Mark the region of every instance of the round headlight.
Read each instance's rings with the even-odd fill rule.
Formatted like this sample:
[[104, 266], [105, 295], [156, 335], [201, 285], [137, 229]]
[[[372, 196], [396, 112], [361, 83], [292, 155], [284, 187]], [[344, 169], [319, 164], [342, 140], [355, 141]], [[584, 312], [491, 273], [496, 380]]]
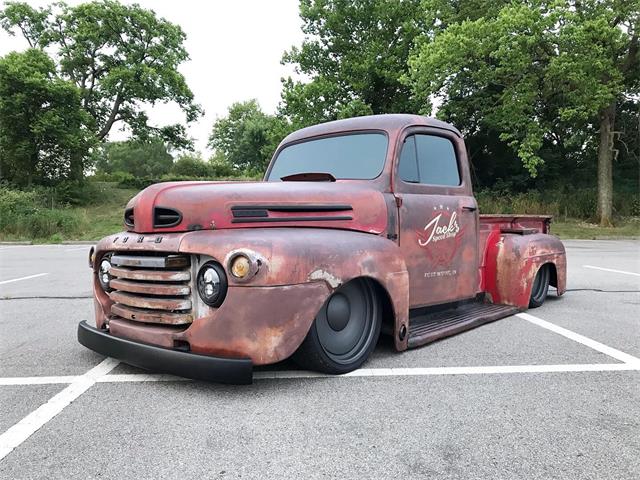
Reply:
[[98, 277], [101, 287], [106, 291], [111, 291], [109, 284], [111, 277], [110, 273], [111, 265], [107, 259], [103, 259], [100, 264], [98, 272]]
[[249, 275], [251, 268], [251, 263], [249, 259], [245, 256], [240, 254], [233, 259], [231, 263], [231, 272], [233, 276], [239, 279], [242, 279]]
[[214, 307], [220, 306], [224, 300], [227, 290], [227, 281], [225, 273], [223, 269], [219, 264], [212, 262], [207, 262], [199, 270], [197, 278], [197, 288], [201, 299], [208, 305]]

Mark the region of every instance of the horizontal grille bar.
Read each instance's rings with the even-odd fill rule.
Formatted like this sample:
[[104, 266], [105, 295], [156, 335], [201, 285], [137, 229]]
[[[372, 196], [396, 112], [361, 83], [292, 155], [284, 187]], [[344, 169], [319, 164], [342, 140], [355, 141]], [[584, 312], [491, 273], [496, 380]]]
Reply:
[[111, 299], [115, 302], [134, 307], [173, 311], [176, 310], [189, 310], [192, 306], [191, 300], [187, 298], [173, 297], [155, 297], [141, 296], [134, 294], [117, 291], [110, 292]]
[[110, 287], [116, 290], [134, 293], [138, 293], [156, 295], [188, 295], [191, 293], [191, 289], [188, 285], [180, 284], [147, 283], [137, 281], [133, 281], [116, 278], [110, 281]]
[[177, 325], [189, 324], [193, 322], [193, 316], [189, 313], [181, 313], [167, 312], [159, 310], [146, 310], [133, 307], [130, 307], [119, 304], [114, 304], [111, 308], [112, 315], [113, 314], [126, 319], [142, 322]]
[[189, 257], [181, 255], [171, 255], [159, 257], [155, 256], [140, 256], [122, 255], [116, 254], [111, 257], [111, 264], [118, 266], [127, 266], [149, 268], [177, 268], [186, 267], [190, 264]]
[[110, 274], [115, 277], [133, 280], [154, 281], [186, 281], [190, 280], [190, 274], [188, 271], [172, 270], [137, 270], [124, 267], [112, 267], [109, 271]]

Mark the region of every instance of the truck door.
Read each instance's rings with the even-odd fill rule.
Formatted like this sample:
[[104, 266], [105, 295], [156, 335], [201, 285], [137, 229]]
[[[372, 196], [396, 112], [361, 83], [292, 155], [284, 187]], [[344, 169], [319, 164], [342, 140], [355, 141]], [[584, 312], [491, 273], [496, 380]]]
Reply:
[[453, 132], [436, 128], [411, 128], [400, 137], [396, 150], [396, 162], [394, 180], [394, 193], [398, 199], [400, 227], [399, 241], [405, 257], [410, 279], [410, 307], [416, 307], [446, 303], [474, 297], [479, 290], [478, 253], [478, 217], [477, 204], [472, 192], [466, 153], [462, 139]]

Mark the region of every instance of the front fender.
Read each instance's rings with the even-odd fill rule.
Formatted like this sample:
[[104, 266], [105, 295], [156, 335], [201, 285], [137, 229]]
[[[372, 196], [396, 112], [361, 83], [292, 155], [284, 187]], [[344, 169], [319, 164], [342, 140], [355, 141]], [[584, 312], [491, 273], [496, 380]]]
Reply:
[[[239, 281], [228, 273], [229, 292], [222, 306], [216, 309], [205, 307], [190, 327], [180, 333], [159, 328], [114, 321], [110, 323], [113, 333], [139, 341], [170, 347], [177, 340], [189, 341], [193, 351], [198, 353], [251, 358], [254, 364], [272, 363], [288, 357], [304, 339], [319, 309], [332, 292], [351, 279], [365, 277], [373, 279], [386, 294], [388, 320], [393, 325], [395, 345], [398, 350], [407, 349], [408, 311], [408, 274], [404, 260], [397, 245], [384, 237], [354, 231], [305, 228], [253, 228], [229, 230], [203, 231], [161, 235], [116, 234], [102, 240], [97, 246], [94, 268], [105, 251], [179, 252], [216, 259], [228, 271], [228, 263], [233, 254], [243, 251], [260, 260], [258, 272], [248, 281]], [[96, 324], [101, 325], [108, 314], [110, 302], [106, 295], [96, 295]]]
[[[179, 251], [197, 254], [205, 254], [217, 259], [227, 268], [227, 262], [231, 254], [241, 250], [252, 252], [263, 260], [258, 272], [250, 282], [237, 282], [230, 276], [230, 283], [240, 287], [270, 287], [320, 282], [327, 286], [326, 297], [341, 285], [355, 278], [364, 277], [373, 279], [386, 291], [392, 310], [396, 347], [400, 350], [406, 349], [407, 335], [400, 339], [398, 333], [408, 329], [409, 291], [407, 269], [399, 248], [395, 243], [381, 236], [352, 231], [304, 228], [259, 228], [210, 232], [205, 231], [193, 232], [185, 235], [180, 243]], [[317, 311], [314, 311], [309, 320], [309, 328]]]
[[546, 264], [553, 264], [555, 276], [552, 273], [552, 285], [556, 286], [558, 295], [562, 295], [566, 289], [566, 257], [564, 245], [558, 238], [550, 235], [542, 234], [523, 235], [499, 233], [489, 238], [486, 253], [484, 279], [484, 289], [489, 295], [493, 303], [513, 305], [524, 309], [528, 307], [533, 281], [540, 267]]

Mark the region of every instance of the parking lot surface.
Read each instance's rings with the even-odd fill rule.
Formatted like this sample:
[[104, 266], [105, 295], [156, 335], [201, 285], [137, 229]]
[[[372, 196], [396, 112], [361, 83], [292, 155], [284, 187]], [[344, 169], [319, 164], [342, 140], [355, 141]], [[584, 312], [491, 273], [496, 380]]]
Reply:
[[360, 370], [343, 377], [317, 376], [288, 363], [257, 370], [252, 386], [225, 386], [156, 375], [107, 359], [82, 347], [75, 339], [77, 323], [83, 319], [94, 320], [86, 246], [0, 246], [0, 478], [429, 478], [585, 478], [640, 479], [640, 241], [566, 241], [568, 260], [568, 293], [557, 299], [553, 290], [544, 306], [414, 350], [397, 354], [388, 339], [382, 338], [371, 360]]

